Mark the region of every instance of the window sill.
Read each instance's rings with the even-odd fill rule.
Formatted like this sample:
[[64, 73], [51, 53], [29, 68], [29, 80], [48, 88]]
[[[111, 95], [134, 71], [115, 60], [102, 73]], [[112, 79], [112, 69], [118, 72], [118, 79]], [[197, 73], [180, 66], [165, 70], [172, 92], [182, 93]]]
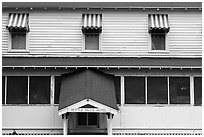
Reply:
[[8, 50], [8, 53], [29, 53], [29, 51], [27, 50]]
[[148, 53], [159, 54], [169, 54], [169, 51], [167, 50], [149, 50]]
[[86, 50], [82, 51], [82, 53], [102, 53], [102, 51], [98, 50]]

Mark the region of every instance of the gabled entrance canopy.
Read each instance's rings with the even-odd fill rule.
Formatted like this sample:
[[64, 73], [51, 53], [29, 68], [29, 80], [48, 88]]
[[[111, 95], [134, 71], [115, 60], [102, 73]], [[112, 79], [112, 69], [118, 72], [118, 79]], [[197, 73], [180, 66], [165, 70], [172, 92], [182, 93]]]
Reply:
[[[116, 100], [115, 90], [114, 83], [114, 76], [110, 75], [94, 69], [84, 69], [68, 74], [64, 74], [62, 75], [61, 88], [60, 94], [59, 109], [59, 115], [62, 115], [67, 113], [68, 112], [89, 112], [106, 113], [117, 114], [117, 109], [118, 111]], [[84, 108], [82, 107], [86, 105], [90, 105], [94, 107], [95, 108]]]

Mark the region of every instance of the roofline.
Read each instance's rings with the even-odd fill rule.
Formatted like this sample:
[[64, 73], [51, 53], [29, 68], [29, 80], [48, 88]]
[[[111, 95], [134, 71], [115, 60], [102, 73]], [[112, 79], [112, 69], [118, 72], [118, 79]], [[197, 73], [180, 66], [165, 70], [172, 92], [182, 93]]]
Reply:
[[63, 8], [202, 8], [202, 2], [2, 2], [2, 8], [46, 8], [56, 8], [60, 7]]

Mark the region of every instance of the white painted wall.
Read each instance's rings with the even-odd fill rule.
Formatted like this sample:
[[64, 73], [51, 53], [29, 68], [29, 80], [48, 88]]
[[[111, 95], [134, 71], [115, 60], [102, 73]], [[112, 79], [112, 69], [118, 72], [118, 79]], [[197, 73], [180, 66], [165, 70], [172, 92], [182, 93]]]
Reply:
[[57, 128], [61, 127], [62, 129], [62, 119], [59, 115], [58, 117], [58, 106], [53, 106], [49, 105], [45, 106], [29, 105], [30, 106], [23, 105], [21, 106], [2, 106], [2, 128], [44, 128]]
[[[160, 107], [156, 107], [152, 105], [125, 105], [121, 107], [121, 111], [122, 110], [120, 114], [115, 116], [113, 120], [113, 127], [118, 128], [124, 128], [122, 127], [129, 128], [145, 128], [162, 129], [160, 128], [169, 129], [167, 128], [174, 129], [201, 129], [202, 127], [202, 107], [197, 106], [183, 105], [172, 105]], [[119, 124], [118, 120], [121, 119], [120, 124]]]
[[[161, 107], [155, 107], [151, 105], [138, 105], [140, 106], [134, 105], [125, 105], [120, 108], [120, 112], [114, 116], [113, 123], [113, 128], [138, 128], [169, 129], [167, 128], [174, 129], [202, 129], [202, 107], [197, 106], [183, 105], [172, 105]], [[2, 128], [42, 128], [62, 128], [62, 119], [58, 115], [58, 106], [2, 106]]]

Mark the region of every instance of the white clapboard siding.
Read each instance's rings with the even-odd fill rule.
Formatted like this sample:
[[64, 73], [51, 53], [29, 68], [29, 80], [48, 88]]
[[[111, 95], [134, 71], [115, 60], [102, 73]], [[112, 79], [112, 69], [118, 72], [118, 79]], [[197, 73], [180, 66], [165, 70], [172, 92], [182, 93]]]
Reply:
[[[38, 10], [36, 9], [32, 11], [24, 11], [29, 13], [29, 24], [30, 28], [29, 37], [29, 53], [14, 53], [8, 52], [8, 35], [9, 33], [6, 27], [8, 20], [8, 13], [10, 12], [3, 11], [2, 16], [2, 51], [3, 55], [54, 55], [58, 56], [62, 55], [68, 56], [72, 55], [77, 56], [126, 56], [171, 57], [202, 57], [202, 13], [198, 10], [187, 11], [183, 10], [177, 11], [163, 11], [162, 14], [168, 14], [170, 30], [168, 34], [168, 45], [169, 53], [164, 53], [158, 52], [153, 53], [148, 51], [149, 47], [148, 20], [148, 13], [154, 13], [155, 11], [131, 11], [127, 10], [119, 11], [101, 11], [102, 16], [101, 53], [90, 53], [82, 52], [82, 39], [83, 35], [81, 30], [82, 24], [82, 14], [87, 11], [67, 10], [68, 11], [59, 10]], [[161, 11], [156, 11], [158, 13]]]
[[[141, 12], [138, 13], [134, 12], [124, 12], [126, 13], [118, 12], [112, 12], [114, 13], [108, 12], [110, 13], [103, 14], [103, 40], [103, 51], [120, 52], [128, 52], [132, 51], [137, 52], [146, 52], [148, 48], [147, 46], [148, 44], [147, 26], [148, 26], [147, 18], [146, 14], [145, 14]], [[131, 54], [133, 53], [128, 53]]]
[[67, 53], [72, 51], [76, 51], [80, 52], [82, 47], [82, 42], [81, 37], [82, 39], [81, 30], [81, 14], [76, 13], [62, 12], [58, 12], [55, 11], [51, 12], [46, 12], [42, 13], [38, 12], [32, 12], [30, 15], [30, 29], [32, 30], [30, 33], [29, 50], [31, 54], [38, 54], [56, 53], [54, 52], [63, 53]]
[[7, 28], [6, 30], [6, 26], [8, 21], [8, 13], [2, 13], [2, 53], [6, 53], [8, 49], [8, 33], [9, 35]]
[[192, 55], [197, 56], [202, 54], [202, 35], [201, 31], [202, 25], [202, 17], [201, 12], [176, 12], [174, 13], [170, 13], [169, 16], [169, 22], [171, 29], [169, 35], [169, 50], [172, 56], [173, 55]]

